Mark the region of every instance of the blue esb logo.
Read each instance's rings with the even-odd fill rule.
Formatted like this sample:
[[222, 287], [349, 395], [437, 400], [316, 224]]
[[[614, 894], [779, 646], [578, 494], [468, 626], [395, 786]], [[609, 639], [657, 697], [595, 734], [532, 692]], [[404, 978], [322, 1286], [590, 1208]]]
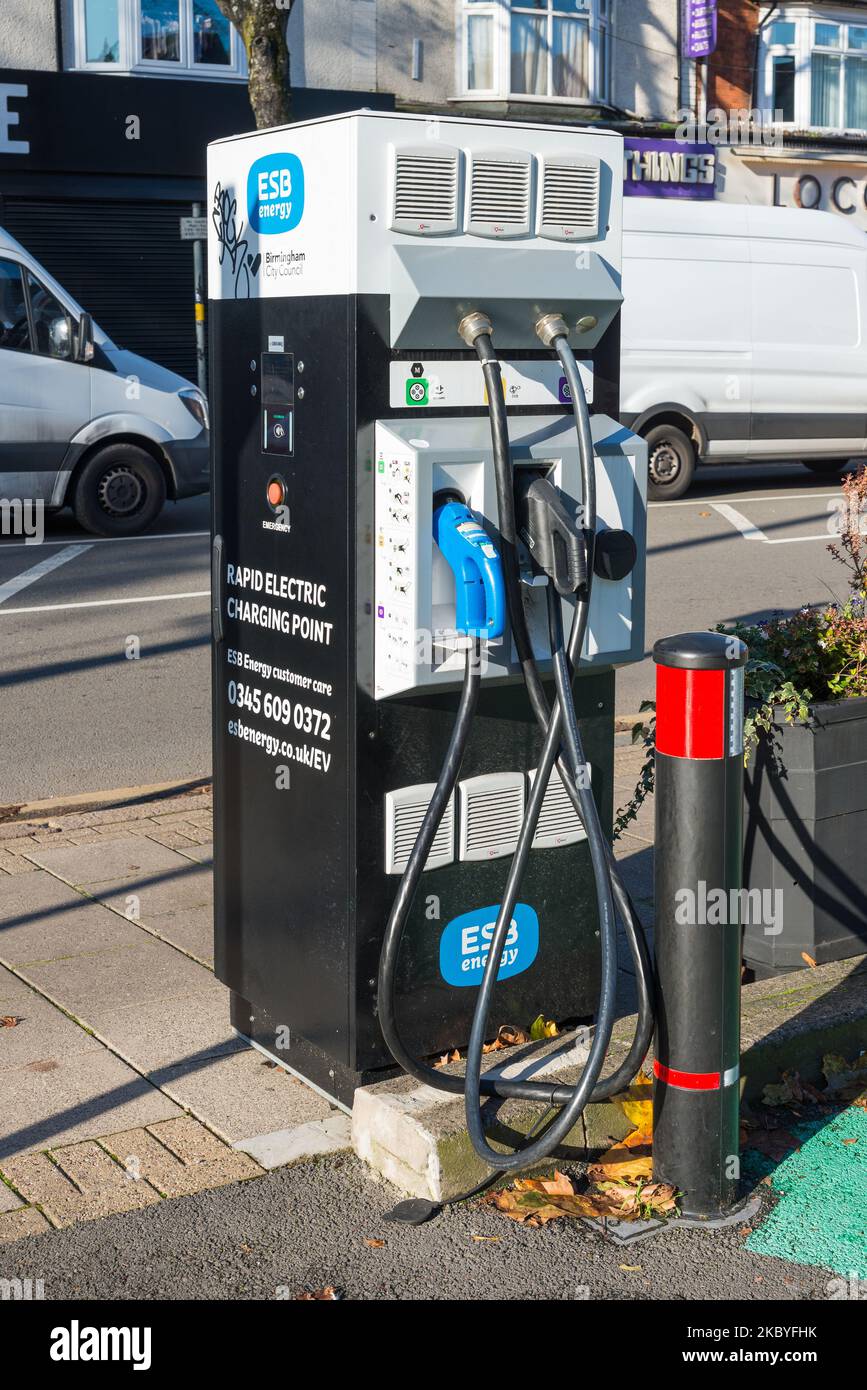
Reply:
[[[465, 913], [448, 923], [440, 938], [440, 973], [447, 983], [454, 986], [473, 986], [481, 982], [500, 906], [495, 904]], [[502, 980], [523, 972], [535, 961], [539, 946], [539, 919], [534, 909], [527, 904], [518, 902], [515, 907], [503, 949], [497, 979]]]
[[249, 225], [258, 234], [276, 234], [291, 231], [300, 223], [304, 208], [304, 172], [300, 159], [293, 154], [278, 152], [260, 158], [254, 162], [249, 171], [247, 181], [247, 204]]

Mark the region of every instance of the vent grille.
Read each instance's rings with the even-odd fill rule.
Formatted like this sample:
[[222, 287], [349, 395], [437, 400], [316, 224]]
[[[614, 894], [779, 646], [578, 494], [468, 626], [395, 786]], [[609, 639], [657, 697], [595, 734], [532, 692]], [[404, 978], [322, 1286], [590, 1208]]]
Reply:
[[531, 174], [531, 157], [520, 152], [494, 152], [476, 153], [471, 156], [470, 175], [468, 231], [473, 234], [492, 237], [530, 235]]
[[394, 200], [392, 229], [416, 235], [433, 235], [456, 231], [458, 226], [459, 176], [460, 153], [456, 148], [439, 146], [436, 150], [411, 148], [396, 149], [395, 153], [394, 174]]
[[539, 234], [548, 238], [567, 241], [597, 239], [599, 232], [600, 166], [598, 159], [584, 158], [545, 160], [543, 171]]
[[507, 772], [484, 775], [462, 781], [458, 786], [460, 813], [460, 860], [486, 860], [512, 854], [516, 848], [524, 812], [525, 796], [525, 780], [522, 773]]
[[[542, 804], [536, 830], [532, 842], [532, 848], [554, 848], [584, 840], [586, 835], [582, 820], [573, 807], [556, 768], [552, 771]], [[535, 768], [529, 775], [532, 784], [536, 774]], [[588, 775], [592, 775], [588, 764]]]
[[[402, 874], [405, 868], [435, 788], [435, 783], [429, 783], [402, 788], [386, 794], [385, 803], [386, 844], [385, 851], [385, 871], [389, 874]], [[452, 795], [444, 813], [425, 864], [425, 871], [454, 862], [454, 798]]]

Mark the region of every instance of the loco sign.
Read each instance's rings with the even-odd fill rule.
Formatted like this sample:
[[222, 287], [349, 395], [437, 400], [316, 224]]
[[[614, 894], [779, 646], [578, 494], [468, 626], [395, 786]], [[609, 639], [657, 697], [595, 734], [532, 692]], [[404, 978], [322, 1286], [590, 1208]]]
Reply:
[[294, 154], [277, 152], [257, 159], [249, 170], [247, 181], [247, 198], [249, 227], [260, 234], [276, 234], [290, 231], [299, 225], [304, 211], [304, 175], [302, 163]]

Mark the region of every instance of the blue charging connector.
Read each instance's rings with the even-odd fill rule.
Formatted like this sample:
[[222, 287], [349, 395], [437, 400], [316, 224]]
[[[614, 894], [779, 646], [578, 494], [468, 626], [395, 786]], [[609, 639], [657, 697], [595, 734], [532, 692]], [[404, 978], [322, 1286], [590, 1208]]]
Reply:
[[504, 634], [506, 619], [505, 587], [500, 555], [487, 533], [477, 522], [464, 502], [452, 496], [440, 505], [435, 505], [433, 519], [434, 539], [454, 574], [456, 593], [456, 630], [470, 636], [487, 639], [499, 638]]

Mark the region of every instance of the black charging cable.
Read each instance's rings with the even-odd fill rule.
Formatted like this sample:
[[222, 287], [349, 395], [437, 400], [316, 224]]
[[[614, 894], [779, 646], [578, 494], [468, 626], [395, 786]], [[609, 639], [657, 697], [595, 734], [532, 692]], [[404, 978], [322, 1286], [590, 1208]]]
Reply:
[[[589, 1101], [605, 1099], [633, 1079], [647, 1051], [653, 1027], [650, 961], [640, 920], [620, 876], [593, 799], [572, 692], [572, 681], [585, 641], [592, 583], [596, 510], [595, 471], [589, 417], [577, 366], [564, 330], [545, 343], [555, 347], [571, 390], [577, 428], [582, 479], [585, 550], [584, 582], [577, 598], [567, 646], [564, 642], [560, 602], [552, 582], [548, 586], [548, 625], [557, 698], [550, 709], [534, 656], [522, 600], [511, 457], [499, 364], [492, 345], [490, 320], [476, 313], [461, 324], [462, 337], [474, 346], [485, 375], [497, 487], [501, 552], [510, 624], [530, 701], [545, 738], [479, 988], [469, 1042], [465, 1077], [447, 1075], [410, 1054], [401, 1039], [395, 1011], [395, 977], [401, 939], [430, 847], [459, 774], [478, 694], [478, 642], [468, 651], [463, 690], [450, 744], [437, 786], [400, 883], [386, 929], [380, 959], [378, 986], [379, 1022], [388, 1048], [403, 1070], [436, 1089], [465, 1096], [468, 1129], [476, 1153], [497, 1170], [524, 1168], [549, 1156], [573, 1126]], [[601, 983], [593, 1039], [579, 1082], [570, 1086], [485, 1075], [481, 1070], [486, 1027], [501, 957], [545, 793], [555, 761], [565, 789], [582, 820], [587, 836], [596, 887], [601, 957]], [[559, 1110], [536, 1138], [509, 1154], [493, 1149], [486, 1140], [480, 1103], [482, 1095], [544, 1103]], [[624, 1061], [603, 1082], [599, 1081], [613, 1030], [617, 969], [615, 899], [636, 966], [638, 1020], [633, 1043]]]

